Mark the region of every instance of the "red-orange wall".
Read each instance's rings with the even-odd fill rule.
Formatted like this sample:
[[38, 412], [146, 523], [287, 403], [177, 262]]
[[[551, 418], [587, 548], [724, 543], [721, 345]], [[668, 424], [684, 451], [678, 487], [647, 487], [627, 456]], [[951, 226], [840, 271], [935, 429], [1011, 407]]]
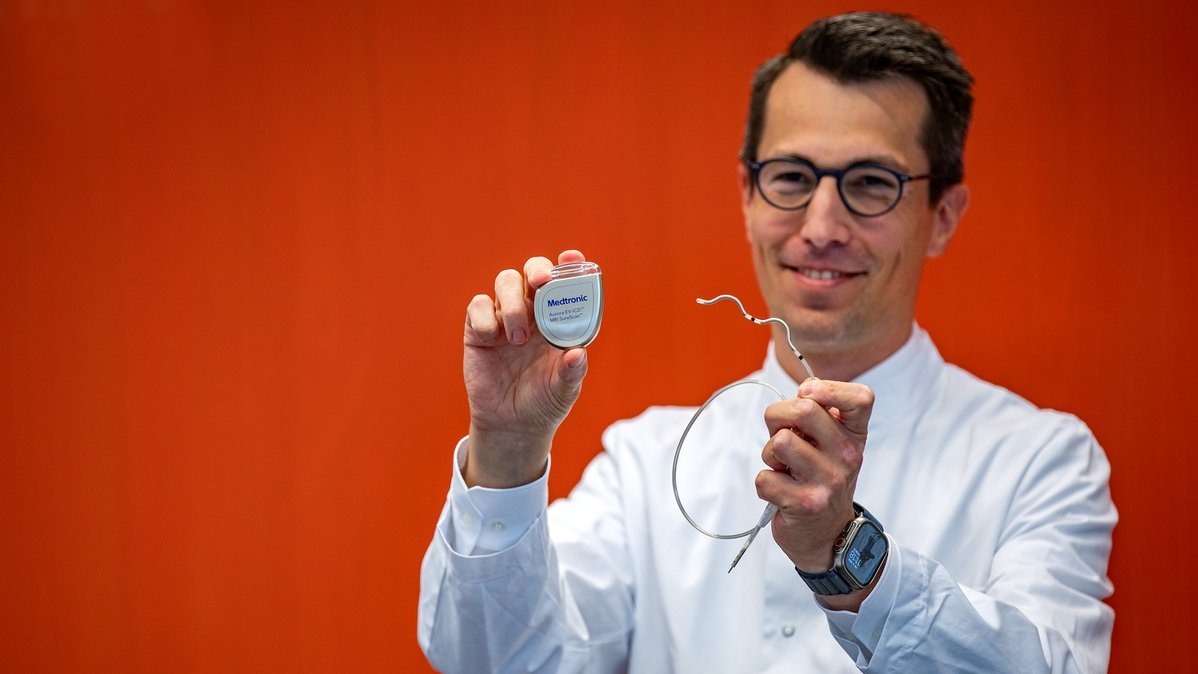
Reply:
[[[734, 291], [760, 309], [741, 228], [734, 173], [749, 75], [813, 17], [851, 8], [843, 2], [398, 3], [394, 2], [208, 3], [176, 1], [13, 0], [0, 5], [0, 669], [7, 671], [423, 671], [415, 638], [418, 567], [446, 491], [451, 447], [465, 429], [459, 341], [465, 303], [502, 267], [577, 246], [604, 266], [610, 304], [583, 398], [558, 438], [552, 489], [563, 495], [594, 453], [602, 426], [654, 403], [692, 403], [760, 362], [765, 333], [693, 305], [694, 297]], [[1167, 671], [1197, 658], [1198, 583], [1192, 570], [1195, 456], [1195, 158], [1195, 7], [1179, 0], [1127, 3], [922, 0], [900, 6], [943, 28], [978, 79], [976, 120], [966, 156], [973, 203], [948, 256], [931, 264], [918, 314], [948, 358], [1045, 406], [1073, 411], [1091, 424], [1109, 453], [1120, 516], [1112, 565], [1117, 615], [1113, 671]]]

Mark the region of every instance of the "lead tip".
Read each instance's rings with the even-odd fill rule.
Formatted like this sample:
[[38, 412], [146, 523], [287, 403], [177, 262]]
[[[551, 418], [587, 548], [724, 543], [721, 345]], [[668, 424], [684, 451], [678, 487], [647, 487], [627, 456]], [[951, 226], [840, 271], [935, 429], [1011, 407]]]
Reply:
[[731, 573], [731, 571], [735, 568], [747, 549], [747, 545], [741, 549], [732, 562], [730, 567], [727, 573]]

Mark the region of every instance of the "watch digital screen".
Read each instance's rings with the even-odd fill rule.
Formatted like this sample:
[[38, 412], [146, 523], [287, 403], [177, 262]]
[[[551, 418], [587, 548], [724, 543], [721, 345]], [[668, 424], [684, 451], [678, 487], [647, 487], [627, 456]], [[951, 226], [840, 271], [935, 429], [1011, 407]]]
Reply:
[[874, 578], [887, 550], [887, 544], [883, 532], [876, 526], [870, 522], [863, 522], [853, 539], [851, 546], [844, 558], [844, 569], [860, 586], [867, 586]]

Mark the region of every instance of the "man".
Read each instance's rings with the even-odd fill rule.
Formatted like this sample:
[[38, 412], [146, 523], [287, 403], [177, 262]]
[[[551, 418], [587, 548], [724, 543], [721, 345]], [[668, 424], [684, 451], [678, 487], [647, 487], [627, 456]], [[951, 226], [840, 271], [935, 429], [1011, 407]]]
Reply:
[[[1037, 408], [944, 362], [926, 334], [913, 321], [923, 259], [944, 252], [969, 201], [960, 160], [972, 102], [971, 78], [936, 32], [902, 16], [853, 13], [816, 22], [756, 74], [739, 177], [746, 231], [759, 284], [771, 314], [784, 319], [819, 379], [808, 379], [779, 327], [759, 378], [798, 396], [778, 403], [764, 388], [715, 412], [711, 430], [686, 442], [686, 459], [716, 478], [688, 482], [686, 497], [697, 519], [719, 531], [738, 531], [751, 524], [761, 505], [729, 503], [726, 482], [757, 460], [725, 449], [747, 436], [757, 436], [766, 468], [756, 476], [757, 494], [779, 510], [733, 574], [725, 573], [732, 547], [700, 536], [678, 514], [669, 488], [672, 451], [693, 410], [657, 407], [604, 433], [604, 447], [569, 498], [545, 508], [550, 440], [578, 395], [587, 366], [585, 349], [554, 350], [536, 332], [528, 302], [532, 290], [548, 281], [549, 259], [535, 258], [496, 277], [494, 297], [477, 295], [467, 307], [464, 367], [472, 417], [469, 435], [458, 445], [450, 497], [423, 566], [419, 638], [432, 664], [448, 671], [824, 672], [843, 671], [1101, 671], [1106, 669], [1113, 613], [1101, 600], [1111, 593], [1106, 567], [1116, 513], [1109, 497], [1107, 460], [1086, 426], [1070, 416]], [[581, 260], [581, 252], [566, 251], [558, 262]]]

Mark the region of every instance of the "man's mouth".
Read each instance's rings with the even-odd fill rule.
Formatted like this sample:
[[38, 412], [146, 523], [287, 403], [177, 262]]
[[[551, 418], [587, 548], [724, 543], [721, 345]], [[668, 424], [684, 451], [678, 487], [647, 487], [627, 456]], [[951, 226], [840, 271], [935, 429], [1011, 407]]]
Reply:
[[808, 267], [797, 267], [786, 265], [782, 265], [789, 271], [795, 272], [806, 278], [817, 281], [832, 281], [850, 278], [855, 276], [864, 275], [865, 272], [848, 272], [839, 270], [825, 269], [820, 269]]

